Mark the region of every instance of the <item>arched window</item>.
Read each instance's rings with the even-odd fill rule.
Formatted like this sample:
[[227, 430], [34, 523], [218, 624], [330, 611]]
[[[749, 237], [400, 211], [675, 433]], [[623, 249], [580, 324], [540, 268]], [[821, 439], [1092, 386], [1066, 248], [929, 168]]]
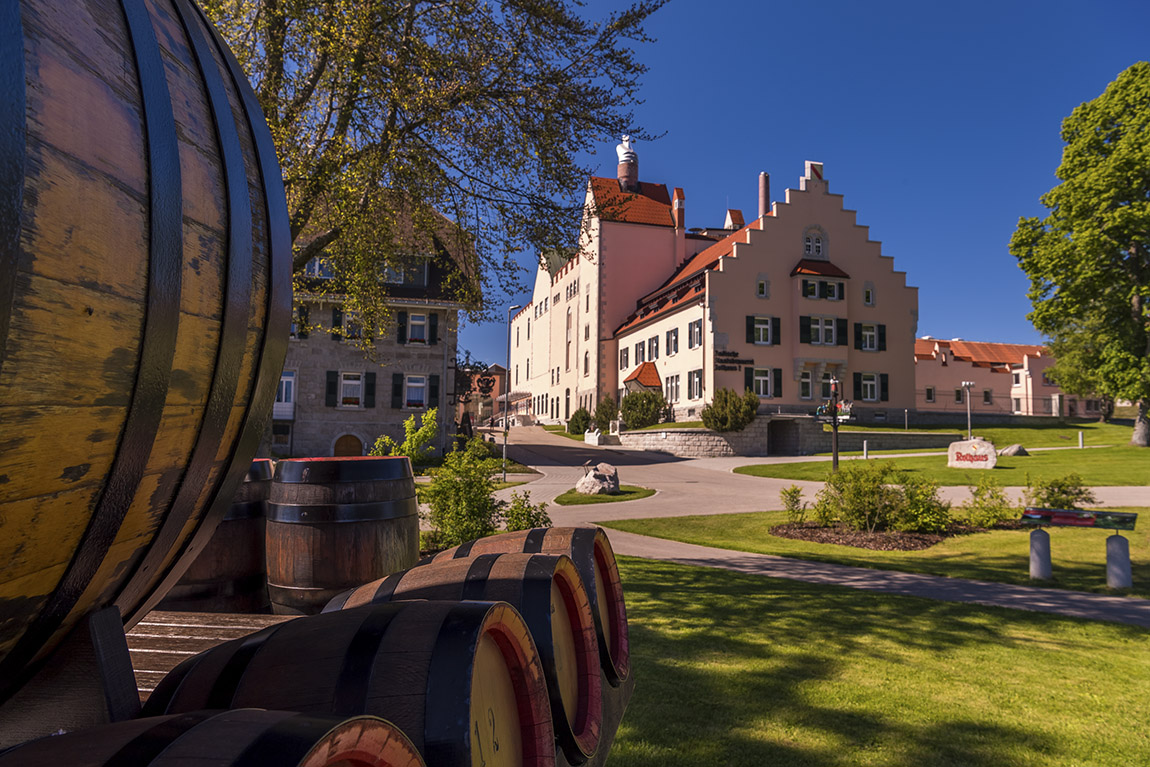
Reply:
[[589, 352], [585, 352], [584, 358], [583, 369], [583, 375], [585, 376], [589, 375], [589, 363], [590, 361]]

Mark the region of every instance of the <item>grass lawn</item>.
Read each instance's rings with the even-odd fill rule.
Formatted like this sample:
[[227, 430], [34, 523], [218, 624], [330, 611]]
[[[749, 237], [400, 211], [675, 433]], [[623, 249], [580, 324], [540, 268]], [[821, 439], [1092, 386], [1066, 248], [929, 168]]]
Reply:
[[620, 485], [620, 493], [613, 495], [587, 495], [579, 493], [573, 488], [556, 497], [554, 502], [560, 505], [581, 505], [603, 503], [609, 503], [634, 500], [651, 496], [655, 493], [654, 489], [625, 485]]
[[[1029, 585], [1029, 530], [999, 530], [949, 538], [922, 551], [880, 551], [776, 537], [769, 532], [770, 527], [787, 522], [783, 510], [740, 514], [696, 516], [612, 521], [598, 523], [610, 528], [706, 546], [840, 564]], [[1073, 528], [1049, 527], [1054, 581], [1044, 585], [1083, 591], [1105, 592], [1105, 540], [1113, 531]], [[1129, 594], [1150, 598], [1150, 507], [1113, 509], [1141, 514], [1136, 531], [1123, 533], [1130, 543], [1134, 588]]]
[[[1095, 420], [1087, 421], [1075, 421], [1038, 426], [973, 426], [973, 434], [993, 442], [999, 449], [1018, 442], [1027, 448], [1036, 447], [1058, 447], [1077, 446], [1078, 432], [1083, 431], [1084, 445], [1126, 445], [1131, 438], [1132, 430], [1130, 426], [1101, 423]], [[908, 431], [917, 433], [960, 433], [965, 439], [966, 427], [933, 426], [915, 427]], [[841, 425], [840, 431], [864, 432], [869, 431], [904, 431], [893, 425], [884, 428]], [[830, 425], [824, 427], [824, 431], [830, 431]]]
[[1039, 614], [876, 594], [840, 587], [819, 586], [710, 569], [619, 558], [626, 597], [636, 690], [616, 736], [609, 767], [767, 767], [895, 767], [918, 765], [937, 767], [1090, 767], [1145, 764], [1150, 750], [1150, 651], [1150, 630]]
[[557, 434], [576, 441], [585, 441], [585, 434], [572, 434], [567, 432], [565, 426], [561, 424], [547, 424], [542, 426], [546, 431]]
[[[991, 471], [995, 480], [1002, 486], [1026, 486], [1029, 481], [1062, 477], [1073, 472], [1079, 474], [1088, 486], [1135, 486], [1150, 485], [1150, 449], [1125, 446], [1105, 448], [1040, 452], [1018, 457], [999, 457], [996, 468]], [[888, 459], [901, 470], [937, 481], [940, 485], [953, 486], [974, 485], [980, 473], [988, 470], [953, 469], [947, 467], [945, 455]], [[779, 464], [763, 464], [738, 467], [734, 472], [754, 476], [817, 481], [823, 481], [830, 470], [829, 461]]]

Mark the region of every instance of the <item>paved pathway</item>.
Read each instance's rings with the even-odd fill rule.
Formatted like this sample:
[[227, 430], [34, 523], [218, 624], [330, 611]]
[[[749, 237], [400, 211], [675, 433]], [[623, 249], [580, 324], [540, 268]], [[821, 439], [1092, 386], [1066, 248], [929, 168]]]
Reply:
[[[556, 525], [584, 525], [617, 519], [733, 513], [781, 508], [777, 492], [793, 482], [730, 473], [735, 466], [759, 463], [813, 460], [809, 457], [680, 459], [666, 454], [588, 446], [536, 427], [520, 427], [510, 430], [508, 456], [538, 469], [542, 475], [516, 476], [530, 483], [514, 490], [530, 490], [532, 502], [549, 501], [573, 487], [583, 472], [584, 461], [606, 461], [618, 467], [623, 483], [657, 488], [654, 497], [623, 503], [552, 507], [548, 510]], [[845, 566], [699, 546], [612, 530], [609, 534], [615, 553], [680, 563], [723, 568], [760, 575], [863, 589], [877, 592], [1028, 610], [1150, 627], [1150, 600]], [[1100, 505], [1146, 505], [1150, 487], [1094, 488]], [[943, 488], [941, 495], [955, 503], [968, 498], [967, 488]], [[821, 482], [797, 482], [812, 499]], [[1012, 488], [1012, 495], [1021, 496], [1021, 488]], [[508, 498], [511, 489], [500, 492]]]

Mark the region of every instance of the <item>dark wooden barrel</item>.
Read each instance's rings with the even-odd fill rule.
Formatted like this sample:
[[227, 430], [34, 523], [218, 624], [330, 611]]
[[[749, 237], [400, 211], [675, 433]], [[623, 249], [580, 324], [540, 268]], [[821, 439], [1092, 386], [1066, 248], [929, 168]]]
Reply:
[[320, 612], [329, 601], [344, 590], [412, 566], [418, 559], [419, 520], [414, 480], [409, 459], [405, 457], [366, 457], [351, 457], [291, 459], [278, 461], [267, 507], [266, 549], [269, 597], [275, 614], [311, 614]]
[[493, 553], [513, 552], [565, 554], [573, 560], [587, 590], [591, 603], [603, 672], [610, 684], [615, 685], [627, 677], [629, 670], [629, 637], [623, 589], [614, 555], [605, 530], [597, 527], [552, 527], [507, 533], [478, 539], [444, 551], [419, 563], [421, 564]]
[[156, 609], [176, 611], [230, 613], [265, 613], [270, 611], [266, 578], [265, 545], [265, 509], [275, 464], [269, 459], [254, 459], [232, 502], [206, 548], [202, 551], [177, 584], [164, 597]]
[[602, 723], [602, 696], [598, 649], [588, 596], [572, 560], [564, 555], [510, 553], [483, 555], [468, 559], [447, 560], [397, 573], [345, 593], [332, 600], [324, 611], [352, 608], [365, 604], [416, 599], [447, 600], [502, 600], [514, 606], [524, 618], [539, 651], [547, 683], [557, 741], [569, 760], [580, 764], [597, 751]]
[[167, 592], [208, 541], [255, 454], [272, 406], [286, 348], [291, 301], [290, 234], [281, 176], [269, 132], [242, 71], [190, 0], [91, 0], [81, 3], [27, 0], [2, 3], [0, 17], [0, 701], [11, 694], [83, 615], [115, 603], [131, 626]]
[[210, 708], [253, 706], [344, 715], [368, 714], [385, 718], [401, 727], [430, 765], [487, 765], [493, 767], [555, 764], [554, 736], [544, 674], [529, 631], [521, 616], [507, 603], [412, 601], [365, 606], [292, 620], [224, 644], [184, 661], [159, 683], [145, 705], [145, 713], [158, 715]]
[[192, 764], [202, 767], [383, 767], [425, 767], [416, 749], [397, 726], [373, 716], [342, 717], [256, 709], [238, 709], [227, 711], [205, 711], [132, 720], [34, 740], [0, 754], [0, 767], [31, 767], [57, 765], [72, 767], [181, 767]]

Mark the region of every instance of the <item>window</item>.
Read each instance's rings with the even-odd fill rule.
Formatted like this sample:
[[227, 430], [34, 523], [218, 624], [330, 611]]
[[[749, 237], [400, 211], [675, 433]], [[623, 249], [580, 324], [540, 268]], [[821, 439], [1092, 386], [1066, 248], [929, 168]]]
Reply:
[[343, 407], [362, 407], [362, 403], [363, 377], [361, 373], [340, 373], [340, 395], [339, 404]]
[[832, 395], [832, 382], [833, 378], [830, 373], [823, 373], [821, 377], [821, 399], [831, 399]]
[[589, 340], [590, 334], [590, 330], [589, 323], [587, 323], [586, 325], [585, 323], [584, 334], [584, 340]]
[[405, 383], [405, 391], [404, 402], [406, 408], [412, 408], [421, 409], [426, 406], [427, 396], [427, 380], [425, 376], [413, 376], [406, 376]]
[[772, 397], [771, 386], [771, 381], [772, 373], [771, 369], [760, 369], [756, 368], [753, 372], [753, 390], [755, 394], [761, 397]]
[[688, 371], [688, 399], [698, 399], [702, 397], [702, 386], [703, 382], [702, 377], [703, 372], [700, 368], [699, 370]]
[[806, 400], [812, 399], [812, 375], [811, 371], [803, 371], [800, 375], [800, 398]]
[[1042, 384], [1045, 386], [1054, 386], [1056, 385], [1052, 377], [1047, 371], [1043, 371], [1042, 376]]
[[874, 288], [869, 286], [864, 288], [863, 295], [864, 304], [868, 306], [875, 306], [874, 293]]
[[877, 326], [869, 324], [862, 325], [861, 342], [861, 349], [865, 351], [876, 351], [878, 348], [878, 339]]
[[861, 380], [862, 398], [865, 401], [878, 401], [878, 379], [876, 374], [870, 373], [862, 374]]
[[820, 296], [832, 300], [843, 300], [845, 293], [845, 288], [844, 283], [835, 281], [820, 281], [819, 286]]
[[804, 255], [809, 256], [821, 257], [823, 254], [823, 238], [818, 235], [807, 234], [804, 238]]
[[283, 422], [276, 422], [272, 424], [272, 439], [271, 443], [273, 447], [290, 448], [291, 440], [291, 424]]
[[583, 375], [586, 376], [589, 374], [589, 352], [585, 352], [583, 364]]
[[621, 348], [620, 351], [620, 369], [626, 369], [629, 365], [629, 348]]
[[1017, 413], [1021, 411], [1021, 398], [1013, 398], [1013, 411]]
[[427, 315], [423, 314], [410, 314], [408, 317], [408, 343], [427, 343]]
[[954, 390], [955, 398], [955, 403], [960, 404], [964, 401], [962, 388], [957, 388]]
[[517, 349], [519, 347], [520, 339], [520, 331], [518, 327], [516, 327], [515, 338], [515, 345]]
[[665, 390], [664, 395], [667, 403], [674, 403], [680, 400], [680, 375], [668, 376], [665, 381]]
[[688, 348], [693, 349], [702, 346], [702, 319], [688, 323]]
[[983, 390], [983, 405], [991, 405], [993, 400], [991, 390]]
[[635, 352], [635, 364], [638, 365], [645, 361], [645, 356], [646, 344], [641, 341], [636, 343], [634, 348]]
[[928, 403], [935, 403], [935, 387], [926, 387], [925, 392], [925, 401]]
[[756, 296], [760, 298], [769, 298], [769, 282], [764, 279], [759, 279], [756, 284]]
[[772, 320], [768, 317], [755, 317], [753, 320], [753, 334], [752, 339], [754, 344], [763, 345], [769, 345], [773, 343], [772, 336]]
[[552, 303], [556, 305], [557, 306], [560, 302], [560, 294], [556, 293], [553, 297]]
[[836, 345], [836, 318], [830, 317], [812, 317], [810, 329], [811, 339], [810, 343], [818, 345]]
[[531, 361], [529, 357], [526, 361], [526, 365], [525, 378], [529, 381], [531, 377], [531, 367], [530, 369]]
[[659, 359], [659, 339], [657, 335], [648, 339], [647, 346], [648, 344], [648, 359], [652, 361]]
[[806, 280], [802, 280], [802, 293], [803, 297], [814, 298], [818, 298], [818, 284], [816, 281]]
[[1016, 371], [1013, 375], [1013, 385], [1017, 386], [1021, 384], [1021, 374]]
[[532, 318], [526, 318], [526, 339], [530, 341], [531, 333], [531, 328], [530, 319]]
[[303, 305], [298, 305], [293, 308], [290, 337], [294, 338], [303, 339], [308, 337], [309, 310], [307, 306]]
[[590, 312], [590, 285], [588, 284], [587, 288], [587, 292], [585, 298], [585, 312]]
[[678, 338], [678, 328], [674, 328], [666, 331], [666, 354], [670, 356], [677, 354], [679, 345]]
[[305, 268], [305, 274], [308, 276], [323, 279], [330, 279], [334, 278], [334, 272], [327, 260], [319, 258], [313, 258], [306, 263]]
[[284, 370], [282, 374], [277, 390], [275, 401], [276, 404], [290, 404], [294, 402], [294, 394], [296, 375], [295, 371], [288, 371]]

